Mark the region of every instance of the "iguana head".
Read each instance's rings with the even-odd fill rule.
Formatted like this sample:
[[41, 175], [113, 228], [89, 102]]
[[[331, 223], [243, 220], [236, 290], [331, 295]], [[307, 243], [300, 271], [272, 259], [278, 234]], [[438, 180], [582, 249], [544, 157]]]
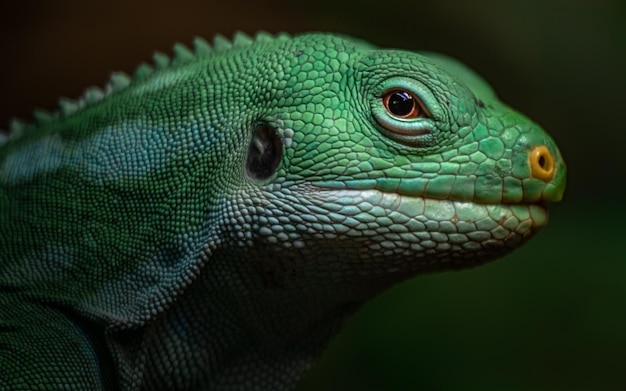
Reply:
[[359, 42], [322, 35], [304, 35], [284, 44], [282, 48], [265, 59], [267, 71], [261, 73], [266, 110], [251, 133], [246, 167], [247, 183], [240, 189], [256, 207], [249, 217], [253, 224], [244, 225], [231, 221], [236, 231], [251, 230], [253, 239], [294, 254], [293, 264], [316, 265], [328, 278], [349, 279], [348, 275], [411, 275], [420, 271], [464, 267], [493, 259], [520, 245], [547, 223], [546, 203], [560, 200], [565, 187], [566, 167], [553, 140], [537, 124], [498, 101], [490, 87], [477, 75], [454, 60], [438, 55], [396, 50], [381, 50]]

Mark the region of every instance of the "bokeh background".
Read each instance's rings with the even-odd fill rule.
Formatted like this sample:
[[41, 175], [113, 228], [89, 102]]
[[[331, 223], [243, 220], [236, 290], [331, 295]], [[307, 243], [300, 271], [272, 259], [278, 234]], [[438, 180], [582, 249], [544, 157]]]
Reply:
[[59, 0], [55, 1], [3, 1], [0, 7], [0, 128], [13, 116], [28, 117], [34, 107], [53, 109], [59, 97], [77, 97], [89, 84], [103, 85], [112, 69], [132, 72], [138, 63], [150, 60], [154, 49], [168, 53], [175, 42], [191, 43], [193, 36], [210, 37], [217, 32], [230, 36], [236, 29], [251, 33], [260, 29], [272, 32], [334, 31], [358, 36], [383, 46], [438, 51], [457, 57], [486, 77], [504, 101], [530, 116], [553, 135], [568, 163], [569, 177], [564, 201], [552, 209], [552, 222], [536, 239], [503, 260], [468, 271], [420, 276], [387, 291], [351, 318], [298, 390], [534, 390], [626, 390], [626, 162], [626, 0], [462, 0], [364, 1], [331, 0], [305, 1], [111, 0], [104, 2]]

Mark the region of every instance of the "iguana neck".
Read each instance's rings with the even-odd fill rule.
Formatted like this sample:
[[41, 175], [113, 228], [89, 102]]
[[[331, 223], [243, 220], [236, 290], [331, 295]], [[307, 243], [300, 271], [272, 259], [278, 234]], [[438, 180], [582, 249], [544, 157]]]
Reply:
[[[146, 356], [145, 361], [129, 361], [126, 356], [116, 358], [121, 365], [150, 373], [158, 372], [168, 374], [157, 384], [141, 384], [148, 389], [193, 389], [197, 386], [208, 386], [212, 390], [241, 389], [241, 385], [248, 382], [260, 390], [272, 390], [291, 389], [309, 368], [338, 330], [345, 317], [358, 309], [364, 298], [356, 297], [365, 294], [353, 289], [330, 289], [322, 283], [318, 287], [299, 285], [299, 279], [267, 270], [268, 262], [256, 264], [246, 249], [232, 250], [215, 254], [216, 262], [209, 263], [189, 289], [181, 294], [171, 308], [146, 326], [140, 338], [142, 347], [136, 347], [145, 354], [135, 354], [138, 360]], [[199, 378], [203, 380], [197, 384], [179, 383]], [[180, 376], [180, 371], [192, 372], [187, 376]], [[193, 350], [181, 350], [180, 346], [186, 346]], [[268, 260], [259, 253], [259, 259]], [[190, 334], [188, 330], [201, 330]], [[293, 258], [294, 266], [299, 261]], [[255, 265], [264, 267], [255, 270]], [[114, 335], [112, 341], [119, 339]]]

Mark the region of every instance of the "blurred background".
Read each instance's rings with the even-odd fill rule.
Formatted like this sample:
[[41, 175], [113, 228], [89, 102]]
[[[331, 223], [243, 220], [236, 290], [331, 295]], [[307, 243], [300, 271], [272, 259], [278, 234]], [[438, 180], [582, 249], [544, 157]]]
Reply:
[[554, 136], [568, 164], [569, 176], [564, 202], [553, 207], [551, 224], [525, 247], [497, 262], [467, 271], [420, 276], [387, 291], [351, 318], [298, 390], [399, 390], [412, 389], [453, 391], [526, 390], [626, 390], [626, 162], [626, 2], [622, 0], [476, 0], [352, 1], [343, 0], [293, 1], [281, 0], [251, 1], [163, 0], [89, 2], [81, 0], [2, 2], [0, 32], [0, 128], [6, 128], [10, 117], [28, 117], [34, 107], [53, 109], [60, 96], [77, 98], [88, 85], [104, 85], [112, 70], [132, 72], [138, 63], [150, 60], [154, 50], [170, 53], [174, 42], [191, 43], [193, 36], [231, 35], [236, 29], [251, 33], [261, 29], [273, 32], [333, 31], [360, 37], [382, 46], [438, 51], [457, 57], [486, 77], [504, 101], [534, 119]]

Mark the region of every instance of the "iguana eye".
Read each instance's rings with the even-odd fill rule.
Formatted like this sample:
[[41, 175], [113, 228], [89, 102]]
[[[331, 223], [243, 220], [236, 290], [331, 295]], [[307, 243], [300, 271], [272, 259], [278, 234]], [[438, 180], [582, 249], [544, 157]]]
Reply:
[[371, 109], [372, 115], [381, 134], [394, 141], [412, 147], [425, 147], [437, 142], [438, 124], [445, 121], [445, 114], [432, 90], [420, 81], [407, 77], [393, 77], [381, 82], [372, 92], [370, 96]]
[[418, 98], [411, 93], [405, 90], [390, 90], [383, 95], [383, 104], [386, 110], [394, 117], [400, 119], [410, 119], [424, 117], [425, 113]]

